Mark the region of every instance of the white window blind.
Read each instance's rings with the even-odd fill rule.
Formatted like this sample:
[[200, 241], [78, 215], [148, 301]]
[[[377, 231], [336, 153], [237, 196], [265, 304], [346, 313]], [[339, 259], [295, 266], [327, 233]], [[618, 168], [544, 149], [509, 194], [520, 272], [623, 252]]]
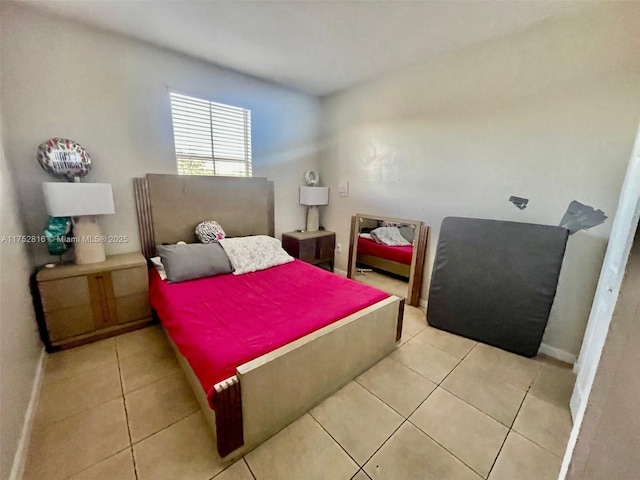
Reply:
[[250, 110], [170, 92], [177, 169], [179, 174], [194, 175], [252, 176], [251, 132], [251, 114]]

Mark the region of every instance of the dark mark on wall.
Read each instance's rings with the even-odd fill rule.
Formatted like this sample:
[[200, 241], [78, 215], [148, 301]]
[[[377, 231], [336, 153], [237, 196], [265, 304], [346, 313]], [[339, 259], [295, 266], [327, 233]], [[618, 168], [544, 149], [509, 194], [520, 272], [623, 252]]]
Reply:
[[602, 210], [595, 210], [593, 207], [586, 205], [574, 200], [569, 205], [559, 225], [568, 229], [570, 235], [582, 230], [586, 230], [593, 227], [604, 223], [607, 217]]
[[525, 198], [514, 196], [509, 197], [509, 202], [513, 203], [518, 209], [523, 210], [526, 208], [529, 200]]

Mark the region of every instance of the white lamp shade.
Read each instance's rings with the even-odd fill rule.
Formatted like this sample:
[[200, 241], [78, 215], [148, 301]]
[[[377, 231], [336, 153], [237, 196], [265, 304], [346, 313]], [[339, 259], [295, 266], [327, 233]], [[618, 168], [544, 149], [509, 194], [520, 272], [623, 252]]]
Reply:
[[329, 187], [312, 187], [300, 186], [300, 204], [310, 206], [323, 205], [327, 205], [329, 202]]
[[50, 216], [55, 217], [114, 214], [115, 212], [111, 184], [101, 183], [75, 183], [53, 182], [46, 182], [42, 184], [47, 211]]

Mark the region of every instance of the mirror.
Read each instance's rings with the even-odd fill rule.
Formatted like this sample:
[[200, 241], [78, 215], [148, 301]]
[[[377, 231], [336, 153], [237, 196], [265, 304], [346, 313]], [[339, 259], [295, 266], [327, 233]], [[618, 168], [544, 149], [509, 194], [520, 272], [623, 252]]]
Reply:
[[367, 214], [356, 214], [351, 220], [348, 277], [354, 280], [369, 284], [405, 299], [408, 305], [419, 306], [420, 295], [428, 235], [428, 227], [420, 221]]

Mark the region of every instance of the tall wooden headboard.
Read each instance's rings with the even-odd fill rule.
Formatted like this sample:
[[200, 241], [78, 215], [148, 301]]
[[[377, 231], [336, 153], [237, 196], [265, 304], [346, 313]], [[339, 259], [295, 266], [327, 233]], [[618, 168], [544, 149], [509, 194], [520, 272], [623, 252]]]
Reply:
[[138, 222], [143, 254], [147, 259], [155, 255], [155, 246], [164, 243], [174, 243], [178, 241], [193, 242], [197, 241], [194, 230], [198, 223], [208, 220], [215, 220], [222, 226], [228, 236], [265, 235], [274, 236], [274, 183], [264, 178], [252, 177], [191, 176], [183, 175], [147, 174], [146, 178], [134, 178], [134, 185]]

